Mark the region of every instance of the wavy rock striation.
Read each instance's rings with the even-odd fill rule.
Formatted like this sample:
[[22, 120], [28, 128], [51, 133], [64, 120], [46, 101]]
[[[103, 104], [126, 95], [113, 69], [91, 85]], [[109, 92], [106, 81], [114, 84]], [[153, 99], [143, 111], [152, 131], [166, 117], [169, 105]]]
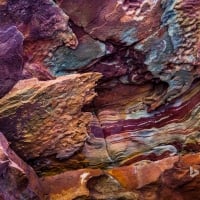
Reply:
[[185, 92], [189, 89], [192, 83], [199, 75], [200, 53], [199, 55], [200, 47], [200, 41], [199, 37], [200, 33], [200, 26], [199, 28], [200, 20], [199, 10], [200, 8], [200, 1], [189, 1], [173, 0], [171, 1], [162, 1], [163, 15], [162, 13], [160, 29], [154, 32], [154, 34], [139, 43], [134, 47], [138, 50], [145, 52], [146, 56], [145, 64], [148, 66], [148, 70], [152, 73], [154, 77], [157, 77], [168, 84], [167, 92], [162, 98], [161, 102], [155, 102], [152, 108], [156, 107], [166, 101], [169, 101], [179, 96]]
[[[155, 109], [166, 102], [168, 102], [179, 96], [188, 90], [195, 79], [199, 77], [199, 70], [198, 68], [200, 60], [199, 49], [200, 51], [199, 40], [199, 27], [200, 19], [199, 12], [200, 6], [199, 1], [174, 0], [168, 1], [155, 1], [151, 0], [137, 1], [122, 0], [116, 1], [102, 1], [98, 3], [98, 9], [96, 1], [80, 0], [82, 1], [58, 1], [63, 9], [69, 16], [77, 26], [81, 27], [86, 33], [99, 40], [114, 45], [115, 50], [111, 56], [103, 58], [96, 66], [92, 66], [90, 70], [102, 72], [105, 76], [110, 78], [117, 77], [121, 77], [122, 82], [135, 83], [141, 83], [145, 80], [161, 81], [166, 83], [168, 87], [165, 93], [158, 99], [152, 99], [151, 106], [151, 110]], [[81, 13], [87, 13], [82, 18]]]
[[106, 91], [104, 90], [98, 92], [99, 96], [95, 98], [93, 106], [97, 114], [98, 121], [95, 117], [91, 125], [91, 132], [97, 140], [100, 138], [105, 138], [108, 153], [113, 163], [119, 163], [122, 165], [140, 160], [146, 159], [155, 160], [174, 155], [184, 152], [184, 153], [193, 151], [198, 152], [199, 150], [199, 104], [200, 103], [199, 98], [200, 85], [198, 81], [191, 89], [191, 90], [182, 97], [177, 99], [174, 103], [148, 114], [147, 106], [143, 102], [147, 96], [155, 96], [158, 90], [153, 89], [152, 85], [147, 84], [142, 86], [125, 86], [121, 84], [118, 84]]
[[[0, 129], [11, 144], [11, 148], [24, 160], [34, 168], [41, 177], [44, 193], [49, 194], [49, 198], [57, 200], [65, 199], [82, 200], [88, 199], [101, 200], [117, 199], [140, 200], [190, 200], [199, 198], [200, 134], [200, 69], [200, 0], [100, 0], [40, 0], [36, 1], [22, 0], [0, 0], [0, 98]], [[9, 186], [4, 186], [2, 178], [2, 187], [6, 187], [2, 195], [8, 195]], [[30, 193], [43, 200], [35, 190], [31, 188]], [[19, 176], [12, 176], [12, 183], [18, 182]], [[22, 191], [29, 192], [29, 186], [25, 185]], [[12, 195], [5, 200], [14, 199], [20, 199]], [[4, 173], [4, 162], [0, 172]], [[29, 79], [20, 81], [12, 88], [19, 79]], [[14, 183], [11, 187], [15, 189]]]

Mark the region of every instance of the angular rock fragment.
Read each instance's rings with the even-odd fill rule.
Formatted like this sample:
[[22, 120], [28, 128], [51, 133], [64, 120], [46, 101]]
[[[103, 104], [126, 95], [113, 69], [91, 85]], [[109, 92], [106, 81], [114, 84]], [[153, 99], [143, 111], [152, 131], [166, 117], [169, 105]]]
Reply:
[[93, 39], [89, 36], [85, 34], [81, 37], [79, 37], [79, 44], [76, 49], [70, 49], [69, 47], [63, 46], [56, 49], [53, 53], [52, 57], [48, 59], [45, 60], [46, 65], [48, 66], [54, 76], [64, 75], [65, 74], [75, 72], [80, 69], [88, 66], [89, 65], [93, 64], [99, 60], [102, 57], [109, 53], [105, 44], [99, 41], [97, 41]]
[[87, 187], [87, 181], [93, 177], [97, 177], [101, 175], [102, 175], [103, 171], [99, 169], [81, 169], [83, 170], [70, 171], [63, 173], [57, 175], [44, 177], [40, 179], [45, 193], [48, 193], [50, 197], [50, 200], [60, 200], [65, 199], [70, 200], [75, 199], [78, 197], [88, 197], [89, 195], [89, 191]]
[[[50, 194], [50, 199], [97, 200], [107, 200], [112, 199], [123, 200], [198, 200], [200, 188], [200, 155], [200, 136], [199, 132], [200, 120], [200, 83], [199, 79], [200, 51], [200, 0], [89, 0], [40, 0], [36, 1], [22, 0], [0, 0], [0, 65], [0, 82], [7, 84], [2, 90], [2, 96], [11, 89], [14, 83], [9, 80], [28, 79], [36, 76], [40, 81], [33, 79], [19, 82], [10, 92], [0, 99], [0, 129], [11, 143], [11, 147], [43, 177], [41, 179], [45, 194]], [[21, 77], [22, 57], [22, 40], [24, 52], [24, 69]], [[2, 188], [6, 187], [5, 194], [2, 190], [2, 195], [7, 195], [8, 186], [2, 184]], [[29, 185], [19, 184], [26, 192]], [[7, 163], [2, 162], [0, 168], [4, 169]], [[34, 196], [40, 195], [31, 187]], [[74, 74], [67, 76], [54, 78], [65, 74]], [[10, 187], [16, 188], [18, 182]], [[18, 180], [22, 180], [18, 177], [11, 180]]]
[[78, 75], [72, 75], [56, 78], [58, 79], [47, 81], [39, 81], [36, 79], [32, 79], [19, 81], [17, 85], [3, 98], [0, 101], [0, 130], [3, 131], [9, 142], [11, 142], [11, 147], [24, 159], [29, 162], [40, 172], [47, 170], [51, 171], [65, 168], [65, 164], [61, 164], [60, 167], [58, 161], [67, 159], [71, 157], [81, 150], [88, 136], [87, 131], [87, 127], [91, 119], [91, 113], [81, 112], [82, 105], [90, 103], [95, 95], [94, 89], [95, 83], [101, 76], [99, 73], [88, 73], [86, 74]]
[[42, 186], [37, 176], [31, 167], [29, 166], [16, 155], [10, 148], [8, 143], [6, 139], [2, 133], [0, 133], [0, 175], [1, 173], [0, 180], [0, 199], [5, 200], [17, 200], [21, 199], [38, 200], [43, 200], [48, 199], [48, 196], [43, 193]]
[[[138, 80], [142, 75], [144, 79], [154, 79], [162, 81], [168, 84], [167, 93], [155, 101], [152, 98], [151, 106], [151, 110], [153, 110], [166, 102], [169, 102], [182, 94], [189, 89], [193, 81], [200, 76], [198, 67], [200, 63], [200, 44], [199, 39], [200, 29], [199, 24], [200, 20], [199, 13], [200, 5], [198, 0], [192, 1], [177, 0], [167, 1], [155, 1], [151, 0], [137, 1], [122, 0], [116, 1], [102, 1], [100, 2], [83, 0], [79, 1], [66, 1], [58, 1], [60, 5], [73, 21], [76, 25], [80, 27], [91, 36], [105, 42], [110, 42], [117, 45], [117, 52], [121, 47], [133, 45], [129, 48], [141, 52], [145, 58], [143, 62], [147, 67], [144, 73], [140, 73], [140, 77], [134, 70], [130, 70], [134, 65], [131, 67], [129, 62], [129, 66], [123, 65], [123, 59], [119, 63], [119, 59], [115, 58], [115, 62], [107, 64], [104, 59], [95, 66], [90, 68], [91, 71], [97, 71], [102, 72], [106, 76], [114, 75], [111, 77], [126, 75], [132, 79], [134, 83], [143, 83], [143, 81]], [[81, 13], [85, 13], [83, 17]], [[125, 60], [127, 56], [123, 56]], [[118, 65], [118, 69], [114, 68]]]

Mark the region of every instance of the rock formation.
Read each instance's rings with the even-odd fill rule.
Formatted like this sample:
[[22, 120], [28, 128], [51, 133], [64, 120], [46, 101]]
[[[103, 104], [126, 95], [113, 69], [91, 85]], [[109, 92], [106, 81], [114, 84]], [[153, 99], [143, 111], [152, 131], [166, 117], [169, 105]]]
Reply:
[[40, 0], [36, 1], [22, 0], [0, 0], [0, 132], [0, 144], [2, 153], [0, 166], [1, 180], [0, 199], [7, 200], [23, 199], [82, 200], [90, 199], [99, 200], [120, 199], [129, 200], [198, 200], [200, 187], [200, 76], [200, 0], [194, 0], [54, 0]]
[[[91, 113], [87, 113], [81, 112], [82, 106], [90, 102], [95, 95], [94, 90], [95, 82], [99, 79], [101, 75], [97, 73], [87, 73], [80, 75], [76, 74], [67, 76], [60, 77], [54, 80], [46, 81], [39, 81], [35, 79], [20, 80], [15, 86], [4, 98], [0, 99], [0, 126], [5, 135], [11, 143], [11, 147], [23, 158], [27, 161], [31, 162], [39, 174], [40, 168], [56, 170], [56, 159], [61, 160], [70, 158], [83, 147], [84, 143], [88, 137], [87, 131], [87, 127], [91, 119]], [[65, 165], [61, 166], [61, 170]]]
[[23, 40], [23, 35], [19, 32], [15, 26], [12, 26], [8, 27], [0, 27], [0, 97], [4, 96], [14, 85], [22, 76], [23, 62], [22, 50]]
[[152, 200], [183, 199], [198, 199], [199, 181], [199, 163], [200, 154], [192, 154], [181, 157], [176, 156], [160, 160], [155, 162], [149, 161], [143, 161], [122, 167], [107, 170], [93, 169], [84, 169], [66, 172], [58, 175], [41, 178], [42, 184], [46, 186], [44, 192], [49, 194], [51, 199], [70, 199], [68, 200], [77, 199], [99, 199], [103, 200], [112, 199], [126, 199], [135, 200], [139, 199]]
[[4, 134], [0, 133], [0, 174], [1, 172], [0, 181], [0, 198], [3, 199], [9, 200], [14, 199], [33, 199], [37, 200], [42, 199], [48, 199], [48, 195], [45, 195], [45, 194], [42, 189], [42, 184], [41, 184], [39, 179], [31, 167], [29, 166], [23, 161], [10, 149], [9, 144], [6, 139], [3, 135]]

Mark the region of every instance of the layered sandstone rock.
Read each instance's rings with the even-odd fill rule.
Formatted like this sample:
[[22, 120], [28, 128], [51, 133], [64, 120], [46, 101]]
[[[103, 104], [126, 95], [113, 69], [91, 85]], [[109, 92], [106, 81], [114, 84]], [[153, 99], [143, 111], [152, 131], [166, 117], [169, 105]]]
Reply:
[[195, 152], [199, 152], [199, 115], [200, 113], [199, 108], [200, 98], [199, 96], [200, 86], [198, 81], [190, 91], [170, 105], [161, 108], [153, 112], [149, 113], [146, 105], [144, 101], [144, 98], [158, 96], [159, 98], [158, 92], [163, 89], [163, 87], [154, 89], [152, 84], [148, 84], [141, 86], [127, 86], [117, 83], [111, 88], [102, 91], [102, 88], [99, 88], [98, 96], [95, 98], [93, 107], [97, 114], [97, 120], [96, 116], [91, 124], [91, 133], [97, 138], [105, 138], [108, 153], [113, 163], [122, 165], [145, 159], [155, 160], [174, 155], [178, 153]]
[[[135, 0], [137, 1], [112, 0], [108, 1], [104, 0], [98, 2], [94, 0], [90, 1], [89, 0], [73, 1], [64, 1], [60, 0], [60, 5], [63, 9], [77, 25], [84, 28], [85, 32], [100, 40], [104, 41], [109, 40], [113, 42], [118, 43], [124, 44], [129, 46], [143, 39], [152, 34], [155, 30], [159, 28], [160, 22], [160, 17], [162, 13], [160, 6], [160, 1], [143, 1]], [[80, 17], [83, 12], [85, 16]]]
[[[32, 166], [41, 177], [45, 194], [50, 194], [50, 199], [69, 199], [78, 200], [87, 199], [104, 200], [114, 199], [143, 200], [195, 200], [199, 198], [199, 161], [200, 141], [199, 137], [200, 115], [200, 82], [199, 78], [200, 54], [200, 2], [196, 0], [91, 0], [40, 0], [36, 1], [22, 0], [0, 0], [0, 128], [16, 153]], [[12, 86], [20, 79], [29, 79], [19, 81], [11, 91]], [[12, 179], [17, 182], [17, 176]]]
[[[192, 1], [183, 0], [161, 1], [146, 0], [142, 1], [138, 0], [134, 1], [125, 0], [111, 1], [102, 1], [98, 3], [94, 1], [83, 0], [79, 1], [66, 1], [58, 1], [59, 4], [77, 26], [82, 27], [86, 33], [97, 39], [114, 45], [116, 50], [114, 54], [107, 59], [105, 58], [96, 66], [91, 69], [96, 71], [105, 72], [112, 66], [111, 73], [115, 76], [117, 70], [118, 77], [124, 75], [129, 83], [134, 82], [140, 83], [140, 79], [154, 79], [162, 81], [168, 84], [166, 92], [158, 99], [152, 99], [151, 106], [151, 110], [159, 106], [174, 99], [182, 94], [189, 89], [193, 81], [200, 76], [198, 67], [200, 63], [200, 59], [199, 48], [200, 50], [199, 31], [200, 16], [199, 14], [200, 4], [198, 0]], [[136, 52], [139, 53], [140, 57], [136, 56]]]
[[65, 167], [65, 164], [59, 165], [59, 160], [66, 160], [71, 157], [82, 149], [87, 138], [88, 138], [87, 127], [91, 119], [91, 113], [81, 112], [83, 105], [90, 103], [95, 95], [94, 89], [95, 83], [101, 76], [100, 74], [96, 73], [87, 73], [89, 74], [62, 76], [54, 80], [46, 81], [39, 81], [36, 79], [23, 80], [18, 82], [18, 83], [4, 98], [0, 99], [0, 128], [11, 143], [11, 147], [23, 158], [31, 163], [32, 165], [38, 172], [60, 170]]

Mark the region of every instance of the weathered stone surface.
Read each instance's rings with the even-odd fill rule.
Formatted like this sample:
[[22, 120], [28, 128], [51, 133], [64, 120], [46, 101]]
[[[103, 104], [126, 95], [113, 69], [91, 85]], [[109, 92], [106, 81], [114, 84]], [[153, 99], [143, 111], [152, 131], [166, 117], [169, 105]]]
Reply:
[[68, 47], [63, 46], [56, 49], [53, 54], [51, 58], [45, 60], [46, 65], [49, 66], [50, 70], [52, 70], [52, 74], [56, 76], [62, 75], [67, 73], [73, 72], [90, 64], [90, 66], [93, 61], [98, 61], [98, 59], [104, 56], [109, 53], [105, 44], [99, 41], [93, 40], [90, 36], [86, 35], [81, 36], [83, 37], [79, 37], [79, 44], [75, 50]]
[[200, 167], [199, 154], [192, 154], [182, 157], [175, 156], [175, 157], [168, 158], [153, 162], [149, 161], [141, 161], [135, 164], [108, 170], [96, 170], [88, 169], [65, 172], [59, 175], [42, 178], [41, 181], [44, 187], [44, 192], [50, 194], [50, 199], [61, 199], [66, 198], [70, 200], [79, 199], [83, 200], [87, 199], [102, 200], [112, 199], [139, 200], [166, 200], [170, 198], [184, 200], [189, 200], [196, 196], [198, 200], [199, 190], [199, 187], [198, 183], [200, 178], [199, 171]]
[[[167, 102], [168, 102], [179, 96], [189, 89], [193, 81], [200, 76], [198, 67], [200, 63], [199, 27], [200, 17], [199, 13], [200, 5], [198, 0], [192, 1], [181, 0], [163, 1], [155, 1], [151, 0], [137, 1], [122, 0], [116, 1], [102, 1], [98, 3], [94, 1], [83, 0], [79, 1], [66, 1], [58, 1], [60, 5], [73, 21], [77, 25], [90, 35], [102, 41], [110, 42], [115, 45], [118, 53], [114, 53], [110, 59], [105, 58], [96, 65], [91, 67], [90, 71], [98, 71], [103, 73], [107, 77], [126, 76], [122, 79], [134, 83], [144, 83], [140, 80], [148, 80], [155, 79], [167, 83], [168, 87], [165, 94], [158, 99], [152, 99], [151, 106], [152, 110]], [[138, 51], [144, 58], [136, 58], [129, 52], [133, 50]], [[119, 53], [121, 56], [121, 49], [125, 50], [126, 54], [119, 58]], [[145, 66], [138, 70], [138, 64]], [[129, 46], [133, 46], [123, 49], [123, 46]], [[85, 13], [84, 17], [81, 13]], [[136, 63], [135, 59], [139, 60]]]
[[64, 76], [51, 81], [39, 81], [36, 79], [32, 79], [21, 81], [3, 98], [0, 101], [0, 129], [11, 143], [11, 147], [23, 158], [27, 161], [29, 161], [38, 172], [58, 170], [66, 167], [64, 165], [56, 164], [56, 160], [66, 160], [81, 150], [88, 136], [87, 131], [87, 126], [91, 119], [91, 113], [81, 112], [83, 105], [90, 103], [95, 95], [94, 89], [95, 83], [101, 76], [97, 73], [88, 73], [88, 74]]
[[[74, 1], [66, 0], [64, 1], [60, 1], [60, 6], [78, 26], [83, 27], [86, 32], [96, 38], [103, 41], [109, 40], [115, 43], [120, 43], [126, 45], [131, 45], [136, 42], [143, 39], [152, 34], [155, 30], [159, 28], [160, 22], [161, 10], [160, 5], [160, 1], [142, 1], [138, 0], [136, 1], [112, 0], [108, 1], [104, 0], [98, 2], [94, 0], [90, 1], [88, 0]], [[84, 12], [84, 14], [81, 18], [81, 16]]]
[[[11, 143], [12, 148], [42, 176], [50, 175], [42, 179], [45, 193], [50, 195], [50, 199], [103, 199], [171, 200], [182, 200], [199, 199], [199, 160], [200, 142], [199, 138], [200, 114], [200, 69], [200, 4], [198, 0], [103, 0], [99, 1], [91, 0], [48, 0], [28, 1], [0, 0], [0, 31], [7, 39], [6, 30], [12, 36], [21, 35], [20, 40], [16, 40], [20, 48], [24, 37], [23, 47], [24, 68], [22, 77], [20, 70], [23, 64], [21, 60], [17, 62], [22, 56], [22, 51], [15, 50], [11, 51], [15, 46], [15, 39], [6, 40], [0, 40], [0, 60], [6, 68], [11, 69], [10, 63], [13, 62], [12, 74], [18, 73], [15, 80], [36, 77], [40, 80], [32, 79], [25, 81], [20, 81], [7, 95], [0, 99], [0, 128]], [[3, 68], [0, 80], [6, 81], [7, 77], [11, 77], [11, 73]], [[95, 83], [101, 76], [94, 71], [102, 73], [102, 79]], [[3, 51], [8, 48], [10, 55]], [[70, 75], [62, 77], [54, 78], [62, 75]], [[5, 93], [12, 87], [6, 88]], [[11, 34], [8, 30], [14, 30]]]
[[31, 167], [29, 166], [23, 161], [10, 149], [8, 141], [6, 139], [2, 133], [0, 133], [0, 175], [1, 173], [0, 180], [0, 199], [3, 200], [17, 200], [21, 199], [34, 200], [43, 200], [48, 199], [48, 196], [43, 193], [42, 186], [37, 176]]
[[[195, 152], [199, 152], [199, 108], [200, 98], [199, 96], [200, 86], [199, 82], [195, 83], [189, 92], [180, 98], [177, 99], [174, 103], [150, 113], [148, 113], [148, 108], [143, 100], [148, 98], [147, 97], [151, 98], [155, 96], [159, 97], [159, 95], [165, 87], [160, 87], [154, 88], [152, 84], [146, 84], [142, 86], [138, 86], [124, 85], [120, 83], [112, 82], [107, 90], [101, 87], [97, 89], [98, 94], [93, 103], [91, 108], [86, 109], [91, 111], [95, 110], [96, 115], [91, 125], [91, 134], [99, 141], [104, 138], [106, 143], [106, 147], [110, 160], [108, 165], [125, 165], [145, 159], [146, 160], [157, 160], [180, 153]], [[107, 82], [106, 86], [108, 87], [109, 83]]]
[[[69, 17], [55, 4], [53, 0], [42, 0], [37, 1], [21, 0], [4, 0], [0, 5], [0, 26], [10, 26], [15, 25], [23, 34], [25, 39], [24, 44], [24, 53], [26, 60], [26, 64], [24, 70], [24, 77], [26, 78], [31, 76], [36, 77], [47, 80], [49, 79], [50, 75], [49, 73], [45, 75], [43, 72], [45, 71], [44, 59], [51, 56], [51, 52], [59, 46], [67, 46], [73, 48], [77, 46], [78, 42], [76, 37], [68, 25]], [[33, 72], [38, 70], [38, 73]], [[30, 73], [27, 75], [27, 71]]]
[[192, 1], [188, 0], [174, 0], [170, 1], [162, 1], [163, 15], [162, 13], [160, 29], [150, 36], [145, 39], [135, 46], [136, 49], [141, 51], [146, 54], [146, 58], [145, 63], [148, 67], [148, 70], [156, 77], [163, 81], [168, 83], [168, 87], [167, 92], [161, 99], [156, 101], [152, 106], [153, 109], [168, 100], [168, 102], [179, 96], [185, 92], [189, 89], [193, 81], [199, 76], [200, 53], [200, 26], [199, 28], [200, 21], [200, 17], [199, 13], [200, 7], [200, 2], [197, 0]]
[[1, 27], [0, 25], [0, 97], [1, 97], [7, 93], [21, 77], [22, 73], [23, 65], [22, 48], [23, 42], [23, 36], [15, 26], [5, 27]]
[[48, 193], [50, 197], [51, 200], [59, 200], [66, 199], [70, 200], [75, 199], [78, 197], [84, 197], [82, 196], [88, 197], [89, 195], [89, 191], [87, 187], [87, 181], [93, 177], [97, 177], [103, 174], [103, 171], [98, 169], [93, 170], [91, 169], [87, 169], [83, 170], [84, 169], [81, 170], [71, 171], [59, 174], [60, 175], [48, 176], [40, 179], [44, 189], [44, 193]]

